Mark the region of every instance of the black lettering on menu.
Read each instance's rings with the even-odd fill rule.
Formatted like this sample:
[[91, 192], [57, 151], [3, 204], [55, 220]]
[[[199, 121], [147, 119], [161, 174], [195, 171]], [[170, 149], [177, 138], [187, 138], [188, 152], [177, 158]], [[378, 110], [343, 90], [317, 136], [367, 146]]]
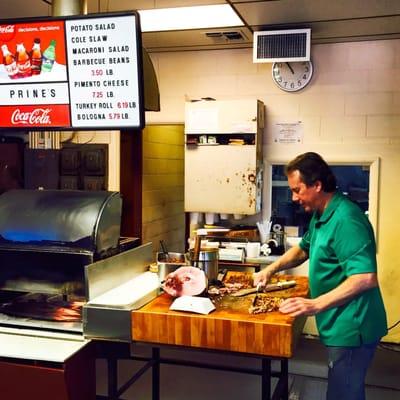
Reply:
[[56, 89], [52, 88], [46, 89], [48, 88], [44, 88], [40, 89], [36, 88], [32, 89], [28, 88], [26, 89], [17, 89], [19, 90], [11, 89], [9, 92], [9, 97], [10, 99], [14, 98], [23, 99], [45, 99], [49, 97], [55, 98], [57, 94]]
[[93, 43], [100, 42], [106, 42], [107, 40], [107, 35], [100, 35], [96, 36], [89, 36], [89, 42]]
[[91, 59], [84, 59], [78, 60], [80, 59], [74, 59], [73, 61], [73, 65], [76, 66], [101, 65], [105, 65], [106, 63], [106, 59], [102, 58], [92, 58], [94, 59], [89, 58]]
[[99, 103], [99, 108], [104, 109], [111, 109], [113, 108], [112, 103]]
[[95, 103], [76, 103], [76, 108], [79, 109], [95, 109], [97, 108], [97, 104]]
[[128, 52], [130, 48], [128, 47], [130, 46], [126, 45], [124, 46], [109, 46], [108, 49], [110, 53], [117, 52]]
[[105, 24], [105, 23], [103, 24], [95, 24], [95, 29], [98, 30], [110, 30], [115, 29], [115, 23], [111, 23]]
[[72, 52], [74, 55], [87, 54], [95, 54], [104, 53], [105, 49], [104, 47], [86, 47], [82, 48], [74, 48], [73, 47]]
[[129, 86], [129, 80], [127, 79], [123, 80], [106, 80], [103, 82], [103, 86], [106, 87], [125, 87]]
[[111, 64], [115, 64], [126, 63], [126, 64], [130, 63], [130, 58], [128, 57], [110, 57], [109, 59], [109, 63]]
[[71, 25], [71, 32], [84, 32], [91, 31], [93, 30], [93, 26], [90, 24], [86, 25]]
[[77, 119], [80, 120], [105, 120], [106, 118], [105, 114], [104, 113], [100, 113], [94, 114], [88, 113], [90, 114], [77, 114]]
[[100, 81], [96, 80], [98, 81], [75, 81], [74, 83], [74, 87], [90, 87], [88, 88], [95, 87], [100, 87]]

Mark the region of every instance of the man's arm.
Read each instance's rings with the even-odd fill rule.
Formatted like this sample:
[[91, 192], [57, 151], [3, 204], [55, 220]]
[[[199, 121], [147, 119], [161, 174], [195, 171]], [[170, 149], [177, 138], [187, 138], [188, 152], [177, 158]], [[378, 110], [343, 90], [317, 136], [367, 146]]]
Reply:
[[339, 306], [346, 303], [359, 294], [367, 290], [378, 286], [377, 273], [362, 273], [349, 276], [348, 278], [337, 287], [326, 293], [313, 299], [310, 299], [297, 297], [286, 299], [281, 305], [279, 311], [295, 316], [302, 315], [314, 315], [333, 307]]
[[261, 271], [253, 275], [254, 285], [261, 283], [262, 286], [265, 286], [268, 282], [272, 275], [279, 271], [292, 268], [297, 266], [301, 264], [308, 259], [308, 254], [297, 245], [295, 245], [287, 251], [277, 260], [266, 267]]

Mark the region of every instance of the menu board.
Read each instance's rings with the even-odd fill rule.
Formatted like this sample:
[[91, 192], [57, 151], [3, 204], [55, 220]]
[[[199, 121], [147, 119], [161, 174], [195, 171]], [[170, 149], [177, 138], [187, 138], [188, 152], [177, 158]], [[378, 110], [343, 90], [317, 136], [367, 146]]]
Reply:
[[144, 124], [142, 62], [141, 55], [140, 24], [138, 13], [99, 14], [61, 19], [31, 20], [12, 22], [0, 22], [0, 129], [96, 129], [142, 128]]

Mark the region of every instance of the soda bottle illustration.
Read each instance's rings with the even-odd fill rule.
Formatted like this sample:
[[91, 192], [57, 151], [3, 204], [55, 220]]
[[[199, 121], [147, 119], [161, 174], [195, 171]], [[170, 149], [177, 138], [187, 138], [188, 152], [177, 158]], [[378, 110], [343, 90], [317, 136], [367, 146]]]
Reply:
[[18, 71], [18, 77], [22, 78], [31, 76], [32, 75], [31, 66], [31, 61], [23, 43], [19, 43], [21, 44], [17, 44], [17, 55], [16, 59]]
[[1, 46], [1, 47], [3, 55], [3, 63], [6, 71], [10, 79], [16, 79], [18, 76], [18, 70], [16, 62], [14, 55], [10, 52], [6, 44], [5, 44]]
[[31, 55], [30, 53], [31, 59], [31, 67], [32, 75], [37, 75], [41, 73], [42, 59], [42, 54], [40, 46], [40, 38], [35, 38], [34, 41], [32, 48]]
[[42, 58], [41, 72], [51, 72], [55, 59], [55, 52], [56, 40], [52, 39], [49, 45], [43, 53]]

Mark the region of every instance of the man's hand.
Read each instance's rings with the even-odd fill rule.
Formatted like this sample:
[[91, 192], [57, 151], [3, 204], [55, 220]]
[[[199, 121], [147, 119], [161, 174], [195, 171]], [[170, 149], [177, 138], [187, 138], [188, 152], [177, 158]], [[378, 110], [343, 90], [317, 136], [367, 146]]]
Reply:
[[265, 268], [261, 271], [253, 275], [253, 282], [255, 287], [259, 282], [263, 286], [265, 286], [273, 275], [278, 272], [284, 269], [289, 269], [297, 266], [307, 260], [308, 256], [298, 245], [292, 247], [287, 251], [277, 260], [270, 264]]
[[311, 299], [299, 297], [292, 297], [294, 298], [289, 298], [283, 301], [278, 310], [283, 313], [288, 314], [295, 317], [297, 316], [304, 315], [311, 316], [316, 314], [320, 311], [318, 307], [315, 299]]
[[316, 298], [312, 299], [296, 297], [287, 299], [282, 303], [279, 310], [283, 313], [293, 316], [305, 315], [310, 316], [333, 307], [337, 307], [350, 301], [360, 293], [373, 288], [377, 286], [378, 284], [376, 273], [364, 273], [350, 276], [338, 286], [330, 291]]
[[257, 273], [253, 274], [253, 282], [254, 286], [257, 286], [259, 284], [263, 287], [267, 285], [268, 282], [272, 276], [274, 272], [267, 268], [265, 268], [265, 269]]

